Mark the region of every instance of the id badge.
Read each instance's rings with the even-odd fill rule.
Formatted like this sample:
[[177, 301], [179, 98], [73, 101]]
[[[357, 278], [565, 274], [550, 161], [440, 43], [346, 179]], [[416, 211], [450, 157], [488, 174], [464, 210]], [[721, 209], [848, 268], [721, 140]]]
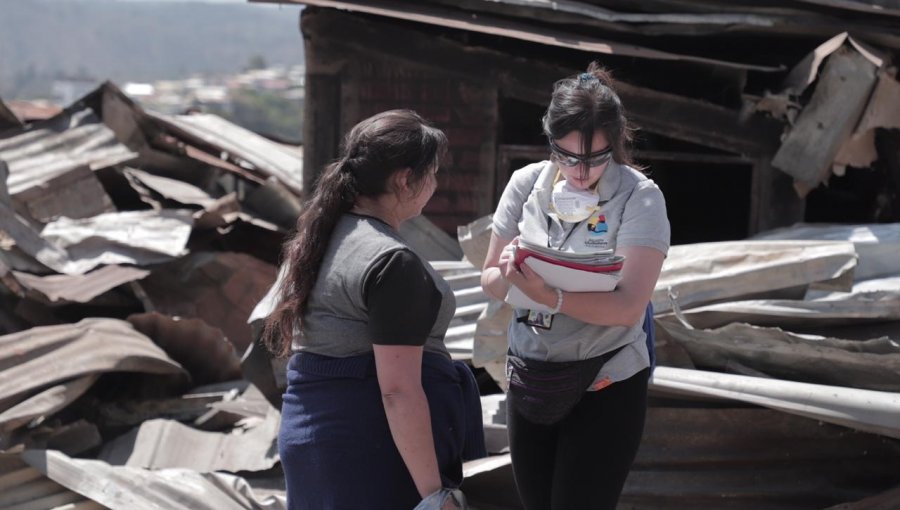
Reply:
[[530, 326], [548, 330], [551, 329], [554, 315], [548, 312], [529, 310], [525, 323]]

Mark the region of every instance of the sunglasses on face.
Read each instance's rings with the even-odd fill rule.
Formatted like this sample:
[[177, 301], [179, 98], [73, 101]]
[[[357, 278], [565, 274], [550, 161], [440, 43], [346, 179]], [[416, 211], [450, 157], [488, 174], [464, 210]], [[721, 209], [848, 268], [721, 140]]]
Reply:
[[582, 163], [586, 164], [590, 168], [601, 166], [609, 160], [612, 156], [612, 147], [611, 147], [585, 155], [576, 154], [565, 150], [561, 148], [551, 139], [549, 142], [553, 158], [561, 165], [567, 167], [575, 167]]

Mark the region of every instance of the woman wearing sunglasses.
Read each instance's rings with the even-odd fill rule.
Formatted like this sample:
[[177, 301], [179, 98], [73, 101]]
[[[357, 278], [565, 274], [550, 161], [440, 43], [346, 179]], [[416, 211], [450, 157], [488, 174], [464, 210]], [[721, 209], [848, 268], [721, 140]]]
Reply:
[[[556, 82], [542, 125], [549, 142], [550, 159], [524, 167], [512, 174], [493, 217], [491, 241], [482, 276], [482, 287], [493, 297], [503, 300], [512, 285], [543, 307], [539, 310], [516, 309], [508, 330], [509, 358], [508, 428], [515, 481], [526, 510], [614, 509], [639, 446], [645, 420], [647, 387], [652, 364], [648, 336], [652, 334], [652, 314], [648, 305], [669, 246], [670, 234], [663, 195], [655, 184], [632, 166], [629, 152], [630, 130], [609, 74], [593, 62], [586, 72]], [[617, 286], [611, 292], [565, 292], [549, 286], [526, 263], [515, 264], [514, 249], [518, 239], [566, 252], [587, 253], [611, 251], [626, 258]]]

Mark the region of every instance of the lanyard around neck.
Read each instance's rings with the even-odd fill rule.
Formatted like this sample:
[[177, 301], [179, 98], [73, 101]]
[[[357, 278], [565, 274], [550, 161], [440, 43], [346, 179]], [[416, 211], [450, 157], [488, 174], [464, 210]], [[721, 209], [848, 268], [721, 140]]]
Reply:
[[547, 214], [547, 248], [556, 249], [561, 251], [563, 247], [577, 228], [586, 220], [583, 220], [573, 225], [566, 234], [562, 242], [557, 247], [553, 248], [551, 245], [550, 240], [551, 236], [550, 232], [552, 224], [552, 218]]

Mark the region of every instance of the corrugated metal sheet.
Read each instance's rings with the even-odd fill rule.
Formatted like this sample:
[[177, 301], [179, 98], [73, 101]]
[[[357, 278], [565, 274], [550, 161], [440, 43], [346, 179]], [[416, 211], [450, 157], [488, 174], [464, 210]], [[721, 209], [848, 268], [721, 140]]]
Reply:
[[63, 272], [81, 274], [99, 265], [127, 264], [144, 265], [167, 261], [185, 254], [193, 220], [192, 211], [180, 210], [161, 210], [157, 211], [128, 211], [109, 213], [82, 219], [61, 218], [46, 225], [40, 234], [43, 239], [66, 252], [67, 259]]
[[238, 161], [238, 165], [277, 179], [299, 196], [302, 192], [302, 158], [294, 151], [287, 150], [281, 145], [211, 114], [169, 116], [153, 113], [148, 114], [169, 126], [180, 134], [216, 147], [222, 152], [223, 159]]
[[900, 275], [900, 223], [887, 224], [823, 225], [801, 224], [765, 232], [752, 237], [757, 240], [802, 240], [845, 241], [853, 243], [859, 258], [854, 276], [857, 281], [881, 276]]
[[668, 341], [668, 336], [687, 352], [694, 366], [708, 370], [815, 383], [854, 388], [894, 392], [900, 392], [900, 344], [886, 337], [863, 340], [847, 340], [839, 338], [797, 334], [777, 328], [765, 328], [734, 322], [716, 330], [690, 329], [672, 318], [659, 318], [657, 322], [658, 339]]
[[35, 223], [44, 224], [64, 216], [70, 218], [85, 218], [116, 210], [113, 203], [93, 171], [86, 166], [79, 166], [63, 174], [55, 176], [41, 185], [23, 190], [12, 198], [13, 207], [23, 216]]
[[24, 408], [9, 410], [14, 406], [28, 401], [37, 406], [43, 406], [46, 399], [62, 393], [70, 397], [77, 394], [67, 389], [52, 389], [49, 394], [32, 398], [33, 393], [62, 382], [72, 381], [78, 378], [111, 371], [126, 371], [159, 374], [183, 374], [184, 370], [149, 339], [138, 332], [128, 322], [112, 319], [85, 319], [75, 324], [40, 327], [0, 337], [0, 407], [4, 412], [21, 415]]
[[[91, 374], [86, 376], [74, 378], [42, 390], [0, 413], [0, 432], [6, 434], [36, 419], [44, 418], [52, 415], [70, 404], [86, 392], [97, 380], [100, 374]], [[4, 441], [0, 441], [1, 448]]]
[[0, 510], [53, 509], [64, 510], [99, 510], [107, 507], [86, 499], [81, 495], [68, 489], [62, 485], [47, 478], [44, 473], [30, 466], [17, 455], [13, 454], [3, 454], [0, 458]]
[[866, 323], [900, 321], [900, 292], [881, 291], [883, 292], [858, 292], [835, 294], [828, 297], [812, 300], [742, 300], [697, 307], [683, 312], [685, 319], [695, 327], [706, 328], [715, 328], [734, 322], [744, 322], [760, 326], [767, 326], [802, 329], [806, 326], [814, 323], [816, 327], [845, 326]]
[[[185, 469], [148, 470], [129, 467], [115, 467], [100, 461], [71, 458], [58, 451], [33, 450], [24, 452], [20, 457], [34, 469], [23, 474], [42, 480], [34, 475], [34, 471], [53, 481], [52, 488], [44, 491], [59, 491], [58, 486], [66, 487], [78, 499], [86, 497], [96, 501], [97, 505], [85, 506], [85, 510], [106, 507], [117, 510], [150, 510], [155, 509], [178, 510], [287, 510], [284, 495], [271, 495], [264, 498], [257, 497], [248, 482], [242, 478], [224, 473], [199, 473]], [[28, 508], [52, 508], [38, 504]]]
[[764, 378], [684, 369], [657, 366], [651, 385], [655, 390], [694, 397], [712, 397], [749, 403], [858, 430], [900, 439], [900, 393], [892, 393]]
[[467, 261], [431, 261], [431, 265], [447, 280], [453, 290], [457, 306], [454, 316], [449, 325], [445, 338], [445, 344], [454, 359], [465, 360], [471, 360], [472, 356], [477, 320], [488, 304], [488, 298], [482, 289], [480, 283], [480, 270]]
[[146, 421], [132, 431], [105, 444], [97, 458], [113, 465], [157, 469], [178, 467], [206, 473], [217, 471], [263, 471], [271, 468], [278, 462], [277, 437], [280, 424], [280, 413], [270, 406], [264, 419], [250, 418], [244, 420], [245, 425], [228, 432], [211, 432], [201, 431], [172, 420], [156, 419]]
[[136, 158], [137, 154], [118, 142], [114, 132], [103, 124], [93, 110], [83, 109], [64, 113], [51, 119], [34, 124], [22, 132], [0, 140], [0, 160], [4, 160], [9, 166], [10, 174], [8, 179], [9, 193], [13, 195], [32, 187], [37, 186], [59, 175], [66, 173], [79, 166], [87, 166], [94, 170], [125, 162]]
[[71, 302], [87, 303], [98, 296], [120, 285], [141, 279], [148, 275], [150, 271], [133, 267], [112, 265], [103, 267], [89, 273], [81, 275], [57, 275], [39, 276], [17, 271], [12, 272], [17, 282], [25, 289], [32, 291], [40, 299], [48, 303]]
[[179, 180], [151, 174], [141, 170], [126, 168], [124, 173], [134, 187], [135, 180], [145, 187], [150, 189], [163, 197], [186, 205], [191, 204], [206, 208], [216, 205], [216, 199], [201, 189], [186, 182]]
[[402, 223], [399, 229], [400, 236], [422, 257], [430, 261], [437, 261], [460, 260], [463, 254], [458, 242], [436, 226], [425, 217], [420, 215]]
[[665, 261], [652, 300], [655, 311], [660, 313], [672, 310], [672, 303], [668, 295], [670, 291], [674, 291], [678, 304], [683, 308], [713, 301], [720, 301], [763, 292], [789, 288], [842, 278], [841, 283], [850, 289], [852, 272], [856, 265], [857, 256], [853, 245], [849, 242], [807, 241], [726, 241], [672, 246]]

